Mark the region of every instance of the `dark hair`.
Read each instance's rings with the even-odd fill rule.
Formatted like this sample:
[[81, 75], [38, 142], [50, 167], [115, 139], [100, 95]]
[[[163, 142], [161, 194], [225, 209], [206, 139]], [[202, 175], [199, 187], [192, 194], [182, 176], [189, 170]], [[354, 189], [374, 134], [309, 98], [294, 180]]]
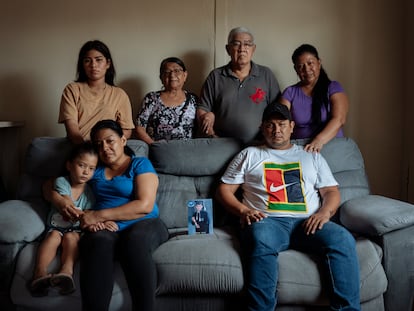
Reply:
[[206, 211], [206, 207], [204, 205], [203, 201], [195, 201], [194, 210], [197, 211], [197, 210], [196, 206], [199, 205], [203, 206], [202, 207], [202, 210]]
[[[327, 121], [322, 122], [322, 108], [324, 108], [327, 112], [328, 117], [327, 120], [331, 119], [330, 118], [329, 99], [328, 92], [328, 88], [331, 81], [323, 67], [321, 67], [319, 77], [313, 89], [312, 94], [312, 120], [314, 125], [313, 132], [314, 130], [313, 136], [317, 135], [326, 125]], [[305, 53], [309, 53], [316, 57], [319, 61], [320, 60], [317, 49], [313, 46], [309, 44], [302, 44], [293, 52], [292, 57], [292, 62], [296, 65], [299, 57]]]
[[81, 155], [85, 154], [89, 154], [98, 156], [97, 152], [95, 148], [95, 147], [91, 141], [86, 141], [82, 143], [74, 145], [71, 151], [67, 160], [71, 162]]
[[175, 63], [182, 67], [183, 71], [186, 72], [186, 67], [183, 61], [180, 59], [176, 57], [169, 57], [162, 60], [162, 61], [160, 65], [159, 73], [159, 77], [161, 78], [163, 74], [165, 67], [167, 63]]
[[108, 47], [102, 42], [98, 40], [92, 40], [94, 41], [89, 41], [84, 44], [80, 50], [77, 65], [77, 77], [76, 82], [87, 82], [88, 78], [85, 72], [83, 64], [84, 59], [87, 53], [91, 50], [95, 50], [103, 54], [107, 61], [110, 61], [110, 65], [106, 72], [105, 77], [105, 82], [110, 85], [114, 85], [115, 74], [115, 70], [111, 54]]
[[[121, 137], [125, 134], [123, 134], [123, 130], [119, 123], [113, 120], [108, 119], [106, 120], [102, 120], [97, 122], [92, 128], [90, 134], [91, 139], [93, 143], [96, 139], [97, 132], [103, 129], [109, 129], [113, 131], [120, 137]], [[135, 155], [134, 151], [129, 147], [125, 145], [124, 150], [125, 154], [131, 156]]]
[[119, 123], [113, 120], [107, 119], [108, 120], [103, 120], [99, 121], [93, 126], [91, 130], [90, 135], [92, 142], [94, 142], [96, 138], [97, 132], [102, 129], [110, 129], [114, 131], [119, 137], [123, 137], [123, 132], [122, 128]]

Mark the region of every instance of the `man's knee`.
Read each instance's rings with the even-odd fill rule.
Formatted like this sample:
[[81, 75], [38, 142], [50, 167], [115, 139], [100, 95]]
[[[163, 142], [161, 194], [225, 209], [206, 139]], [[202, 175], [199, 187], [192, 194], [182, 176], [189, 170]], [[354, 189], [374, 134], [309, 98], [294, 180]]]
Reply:
[[323, 239], [324, 239], [327, 246], [332, 245], [341, 245], [341, 247], [349, 248], [351, 249], [355, 249], [355, 239], [349, 231], [344, 227], [335, 223], [331, 222], [330, 222], [326, 224], [322, 230], [322, 232], [324, 228], [327, 229], [323, 233]]
[[289, 234], [282, 230], [278, 230], [278, 228], [275, 224], [270, 221], [266, 219], [255, 223], [244, 229], [242, 242], [246, 250], [250, 252], [253, 255], [259, 256], [271, 254], [276, 254], [283, 250], [287, 249], [289, 244]]

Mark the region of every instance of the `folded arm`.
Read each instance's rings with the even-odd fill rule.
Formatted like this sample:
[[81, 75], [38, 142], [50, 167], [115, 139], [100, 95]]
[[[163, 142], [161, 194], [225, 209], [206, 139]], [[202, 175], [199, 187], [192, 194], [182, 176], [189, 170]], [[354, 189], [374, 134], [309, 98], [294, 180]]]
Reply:
[[113, 221], [130, 220], [144, 217], [153, 210], [158, 186], [158, 176], [153, 173], [144, 173], [135, 177], [135, 199], [123, 205], [97, 210], [89, 210], [85, 211], [81, 218], [81, 226], [84, 228], [99, 223], [103, 223], [107, 221]]

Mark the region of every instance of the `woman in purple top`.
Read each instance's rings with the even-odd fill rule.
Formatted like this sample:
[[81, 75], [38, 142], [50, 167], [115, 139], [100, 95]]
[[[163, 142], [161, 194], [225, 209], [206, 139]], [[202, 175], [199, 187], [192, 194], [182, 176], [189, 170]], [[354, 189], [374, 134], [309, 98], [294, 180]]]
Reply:
[[345, 123], [348, 110], [348, 99], [342, 87], [338, 82], [330, 80], [323, 68], [316, 48], [308, 44], [303, 44], [296, 49], [291, 57], [294, 64], [294, 68], [300, 80], [297, 84], [290, 86], [284, 90], [281, 100], [291, 111], [293, 120], [295, 121], [295, 128], [291, 138], [297, 139], [300, 138], [311, 138], [310, 142], [305, 146], [305, 151], [315, 152], [319, 152], [326, 143], [335, 137], [344, 137], [342, 127]]

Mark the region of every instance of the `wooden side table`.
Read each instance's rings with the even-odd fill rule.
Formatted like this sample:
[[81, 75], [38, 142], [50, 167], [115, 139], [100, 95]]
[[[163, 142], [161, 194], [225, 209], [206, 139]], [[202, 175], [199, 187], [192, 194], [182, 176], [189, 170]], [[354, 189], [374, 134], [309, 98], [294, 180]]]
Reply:
[[24, 126], [25, 124], [25, 122], [23, 121], [1, 121], [0, 119], [0, 129], [5, 128], [19, 128]]

